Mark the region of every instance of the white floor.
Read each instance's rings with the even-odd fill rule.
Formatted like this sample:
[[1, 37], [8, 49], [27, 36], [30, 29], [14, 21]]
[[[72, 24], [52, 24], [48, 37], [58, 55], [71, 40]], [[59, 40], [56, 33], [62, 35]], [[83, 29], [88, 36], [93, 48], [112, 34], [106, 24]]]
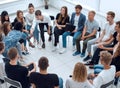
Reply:
[[[49, 34], [45, 33], [46, 44], [46, 48], [44, 49], [34, 48], [28, 47], [30, 54], [31, 55], [24, 56], [25, 58], [25, 62], [27, 63], [31, 62], [35, 62], [37, 64], [39, 59], [40, 59], [41, 56], [46, 56], [49, 60], [49, 65], [48, 72], [51, 73], [56, 73], [58, 76], [63, 78], [64, 84], [65, 84], [66, 79], [70, 77], [68, 76], [71, 75], [75, 64], [78, 62], [82, 62], [83, 58], [80, 58], [79, 54], [78, 56], [72, 56], [73, 53], [72, 48], [72, 37], [67, 38], [67, 51], [63, 54], [59, 54], [58, 50], [57, 52], [52, 52], [53, 46], [52, 42], [48, 42], [48, 35]], [[60, 11], [55, 9], [55, 8], [50, 7], [48, 10], [43, 9], [45, 8], [40, 8], [43, 13], [48, 13], [48, 14], [56, 16], [56, 14]], [[59, 45], [61, 50], [62, 46], [62, 38], [60, 35], [60, 43]], [[88, 69], [88, 73], [91, 72], [93, 72], [93, 70]], [[38, 67], [37, 70], [38, 71], [39, 71]]]

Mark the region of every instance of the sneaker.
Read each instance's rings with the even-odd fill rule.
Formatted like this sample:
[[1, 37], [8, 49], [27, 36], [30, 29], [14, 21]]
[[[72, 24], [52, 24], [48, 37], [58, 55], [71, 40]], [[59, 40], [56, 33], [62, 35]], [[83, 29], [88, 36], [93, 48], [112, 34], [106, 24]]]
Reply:
[[66, 52], [66, 48], [64, 48], [58, 53], [61, 54], [62, 54]]
[[72, 49], [73, 51], [77, 50], [75, 48], [75, 44]]
[[35, 48], [35, 47], [30, 41], [29, 45], [30, 47]]
[[90, 69], [94, 69], [94, 65], [90, 65], [89, 67]]
[[37, 44], [37, 48], [41, 49], [42, 48], [40, 44]]
[[43, 42], [42, 47], [43, 48], [45, 48], [45, 44]]
[[92, 57], [88, 55], [88, 56], [83, 59], [84, 62], [90, 60]]
[[74, 53], [73, 52], [73, 56], [79, 55], [81, 53], [77, 51]]
[[21, 52], [23, 53], [21, 54], [26, 55], [26, 52], [24, 51]]
[[27, 51], [26, 50], [26, 55], [29, 54], [31, 54]]
[[50, 43], [51, 39], [51, 35], [48, 40]]
[[85, 65], [94, 65], [92, 61], [89, 61], [84, 64]]
[[54, 46], [52, 50], [52, 52], [58, 51], [57, 50], [57, 46]]
[[80, 56], [80, 57], [84, 57], [85, 55], [85, 53], [81, 53]]

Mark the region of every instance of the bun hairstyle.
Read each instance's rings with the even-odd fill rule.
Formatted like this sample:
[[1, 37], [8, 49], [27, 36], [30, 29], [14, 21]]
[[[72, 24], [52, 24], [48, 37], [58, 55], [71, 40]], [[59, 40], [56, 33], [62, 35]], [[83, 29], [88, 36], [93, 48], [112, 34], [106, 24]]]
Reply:
[[29, 3], [28, 8], [33, 7], [34, 9], [34, 5], [31, 3]]

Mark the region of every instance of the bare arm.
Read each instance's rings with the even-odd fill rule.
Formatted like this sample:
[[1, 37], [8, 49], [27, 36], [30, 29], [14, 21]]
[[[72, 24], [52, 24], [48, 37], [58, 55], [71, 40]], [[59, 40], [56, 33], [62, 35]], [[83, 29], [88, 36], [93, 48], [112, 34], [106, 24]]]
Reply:
[[32, 83], [31, 86], [32, 84], [32, 88], [36, 88], [35, 84]]
[[59, 86], [55, 86], [54, 88], [59, 88]]
[[82, 37], [84, 37], [85, 33], [86, 33], [87, 27], [85, 26], [82, 33]]
[[102, 33], [98, 39], [100, 42], [102, 40], [105, 34], [105, 30], [103, 30]]

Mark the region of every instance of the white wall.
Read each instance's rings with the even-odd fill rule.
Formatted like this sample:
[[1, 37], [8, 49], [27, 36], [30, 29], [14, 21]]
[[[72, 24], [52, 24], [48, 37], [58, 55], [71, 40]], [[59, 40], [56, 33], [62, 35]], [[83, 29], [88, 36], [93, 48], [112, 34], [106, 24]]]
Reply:
[[[68, 12], [70, 15], [73, 11], [74, 12], [75, 5], [80, 3], [71, 2], [67, 0], [50, 0], [50, 4], [54, 7], [58, 9], [59, 9], [63, 6], [67, 6], [68, 8]], [[104, 24], [106, 21], [105, 14], [100, 14], [102, 13], [97, 12], [95, 19], [99, 22], [100, 27], [102, 27], [103, 29]], [[88, 11], [93, 10], [93, 9], [86, 6], [83, 6], [82, 14], [83, 12], [86, 16], [87, 18]]]

